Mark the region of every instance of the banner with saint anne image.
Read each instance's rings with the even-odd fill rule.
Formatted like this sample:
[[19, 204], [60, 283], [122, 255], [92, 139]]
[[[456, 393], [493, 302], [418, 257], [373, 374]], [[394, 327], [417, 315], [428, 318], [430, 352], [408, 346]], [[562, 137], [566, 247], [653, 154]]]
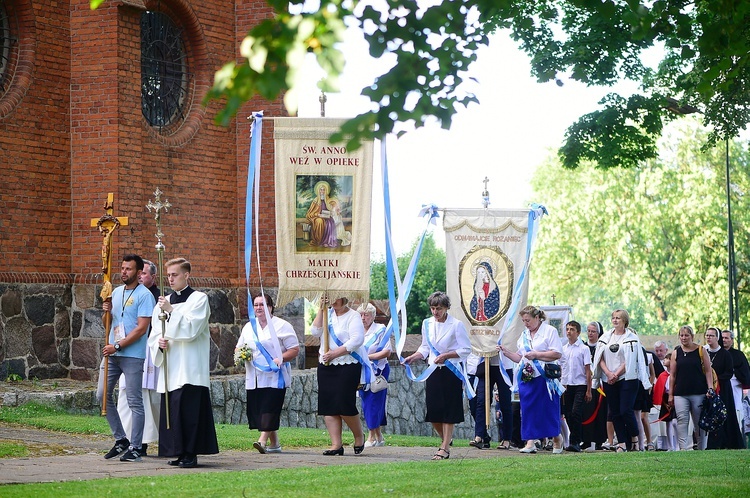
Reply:
[[321, 118], [276, 118], [274, 122], [276, 209], [276, 236], [279, 283], [277, 306], [281, 306], [300, 296], [314, 301], [324, 292], [328, 292], [330, 298], [347, 297], [350, 301], [368, 299], [370, 279], [370, 246], [373, 143], [365, 141], [357, 151], [349, 151], [344, 144], [330, 144], [329, 138], [345, 120]]
[[518, 313], [526, 303], [528, 292], [528, 276], [524, 274], [526, 265], [530, 210], [466, 209], [444, 209], [444, 229], [446, 236], [447, 293], [452, 303], [451, 314], [456, 318], [463, 321], [469, 333], [473, 351], [477, 355], [488, 357], [497, 355], [496, 346], [502, 334], [502, 343], [514, 350], [517, 340], [524, 328]]

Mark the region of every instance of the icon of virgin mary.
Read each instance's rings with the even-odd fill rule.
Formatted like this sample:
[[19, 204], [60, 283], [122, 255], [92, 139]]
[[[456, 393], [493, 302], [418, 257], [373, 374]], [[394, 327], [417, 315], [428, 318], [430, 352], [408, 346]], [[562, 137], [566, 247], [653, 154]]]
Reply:
[[470, 304], [470, 312], [472, 317], [479, 322], [484, 322], [493, 317], [499, 312], [500, 304], [500, 294], [493, 275], [493, 271], [490, 264], [486, 261], [482, 261], [477, 264], [475, 272], [475, 279], [473, 288], [474, 292]]

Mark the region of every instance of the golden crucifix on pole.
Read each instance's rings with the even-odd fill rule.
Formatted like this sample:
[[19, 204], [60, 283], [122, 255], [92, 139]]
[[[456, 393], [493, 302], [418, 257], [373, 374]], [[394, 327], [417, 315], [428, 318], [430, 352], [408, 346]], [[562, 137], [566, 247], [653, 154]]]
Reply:
[[[128, 217], [114, 217], [114, 213], [113, 193], [108, 193], [106, 202], [104, 208], [106, 213], [99, 218], [91, 219], [91, 227], [96, 227], [103, 237], [101, 249], [101, 271], [103, 278], [103, 283], [100, 295], [102, 302], [111, 301], [112, 290], [111, 277], [111, 267], [112, 237], [115, 230], [121, 226], [128, 226]], [[103, 381], [103, 391], [101, 411], [101, 415], [106, 415], [107, 383], [109, 358], [105, 358], [104, 364]], [[112, 319], [110, 311], [105, 311], [103, 315], [103, 321], [105, 341], [105, 348], [109, 343], [109, 335]]]
[[[146, 206], [149, 212], [154, 212], [157, 229], [156, 236], [158, 241], [156, 247], [158, 255], [159, 271], [159, 286], [161, 296], [165, 296], [164, 291], [164, 267], [163, 269], [165, 245], [161, 242], [164, 235], [161, 229], [161, 210], [167, 211], [171, 206], [168, 200], [161, 202], [161, 194], [163, 193], [158, 187], [154, 193], [154, 201], [149, 200]], [[164, 366], [162, 370], [164, 374], [165, 396], [166, 420], [166, 428], [170, 430], [169, 396], [168, 381], [167, 370], [168, 372], [167, 354], [167, 350], [164, 350]], [[166, 323], [167, 315], [162, 309], [158, 317], [162, 324], [161, 333], [161, 337], [164, 338], [166, 331]]]

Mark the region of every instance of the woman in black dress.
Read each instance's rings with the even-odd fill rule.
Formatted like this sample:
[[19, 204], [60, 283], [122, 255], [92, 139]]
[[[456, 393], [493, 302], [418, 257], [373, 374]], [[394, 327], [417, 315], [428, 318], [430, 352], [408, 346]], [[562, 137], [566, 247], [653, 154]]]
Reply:
[[727, 409], [728, 416], [726, 422], [718, 431], [709, 433], [708, 438], [707, 449], [744, 449], [742, 434], [737, 419], [734, 415], [735, 411], [734, 398], [731, 385], [731, 380], [734, 370], [733, 361], [730, 353], [723, 347], [721, 333], [717, 328], [711, 327], [706, 330], [705, 336], [706, 342], [706, 353], [709, 357], [712, 366], [719, 380], [719, 395]]

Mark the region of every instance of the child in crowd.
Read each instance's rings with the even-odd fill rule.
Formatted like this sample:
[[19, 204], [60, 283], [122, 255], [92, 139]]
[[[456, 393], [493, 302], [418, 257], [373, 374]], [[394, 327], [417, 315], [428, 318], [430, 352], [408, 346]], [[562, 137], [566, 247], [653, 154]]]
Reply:
[[668, 404], [669, 386], [669, 367], [671, 359], [671, 353], [666, 356], [664, 363], [665, 371], [660, 374], [656, 381], [653, 391], [653, 403], [660, 406], [659, 420], [665, 422], [666, 426], [666, 443], [661, 442], [657, 445], [659, 450], [676, 451], [679, 449], [677, 437], [677, 422], [673, 411]]

